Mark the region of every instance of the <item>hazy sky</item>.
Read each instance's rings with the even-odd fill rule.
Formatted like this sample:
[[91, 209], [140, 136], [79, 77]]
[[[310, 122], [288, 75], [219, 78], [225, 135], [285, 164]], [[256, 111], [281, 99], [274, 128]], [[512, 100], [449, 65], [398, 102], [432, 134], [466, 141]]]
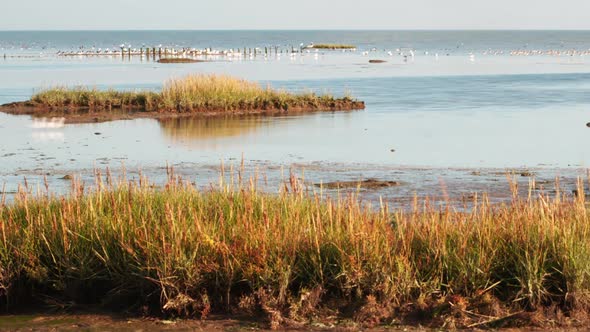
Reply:
[[206, 1], [186, 0], [1, 0], [0, 13], [0, 30], [73, 29], [590, 29], [590, 0], [361, 0], [210, 0]]

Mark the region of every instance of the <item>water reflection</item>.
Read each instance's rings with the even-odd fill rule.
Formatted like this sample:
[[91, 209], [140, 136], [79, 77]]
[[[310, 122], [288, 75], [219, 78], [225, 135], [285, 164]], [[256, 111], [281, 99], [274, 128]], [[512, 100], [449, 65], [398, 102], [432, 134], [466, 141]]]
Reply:
[[272, 124], [274, 118], [266, 116], [229, 116], [225, 117], [187, 117], [163, 119], [158, 120], [164, 137], [173, 143], [187, 145], [214, 145], [219, 141], [225, 138], [249, 135], [262, 128], [269, 128]]
[[45, 117], [40, 117], [42, 118], [32, 118], [32, 122], [30, 126], [31, 128], [36, 129], [48, 129], [63, 128], [65, 125], [65, 118], [63, 117], [53, 117], [49, 118]]
[[65, 139], [64, 133], [59, 131], [36, 131], [31, 133], [31, 135], [34, 142], [45, 142], [54, 141], [63, 142]]
[[31, 132], [31, 136], [34, 142], [47, 142], [52, 141], [63, 142], [65, 138], [64, 134], [61, 130], [65, 125], [65, 118], [61, 117], [41, 117], [39, 118], [33, 118], [29, 126], [30, 128], [35, 129]]

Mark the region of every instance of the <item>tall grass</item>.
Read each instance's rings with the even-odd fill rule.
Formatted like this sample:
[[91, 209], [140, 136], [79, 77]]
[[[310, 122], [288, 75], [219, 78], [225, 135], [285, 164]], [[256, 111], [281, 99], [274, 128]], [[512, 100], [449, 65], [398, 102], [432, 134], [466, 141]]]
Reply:
[[336, 98], [330, 95], [317, 95], [311, 92], [298, 94], [262, 87], [256, 83], [221, 75], [194, 75], [179, 79], [173, 79], [166, 82], [160, 92], [141, 91], [125, 92], [110, 90], [104, 91], [96, 89], [82, 87], [68, 88], [55, 88], [42, 91], [33, 95], [31, 102], [34, 106], [54, 108], [64, 107], [81, 108], [88, 108], [92, 110], [106, 110], [126, 108], [142, 109], [148, 111], [203, 112], [236, 111], [301, 109], [310, 110], [322, 110], [335, 109], [340, 107], [344, 109], [365, 108], [363, 103], [355, 101], [347, 96], [343, 98]]
[[96, 108], [109, 108], [136, 107], [155, 108], [159, 102], [160, 98], [158, 93], [146, 91], [137, 91], [133, 92], [129, 91], [99, 90], [95, 88], [77, 87], [72, 88], [62, 87], [43, 90], [34, 94], [31, 99], [33, 103], [49, 107], [65, 107], [70, 106]]
[[5, 310], [39, 301], [67, 304], [100, 304], [107, 307], [146, 308], [152, 313], [204, 317], [211, 311], [239, 312], [267, 317], [271, 326], [336, 314], [372, 325], [398, 318], [417, 317], [436, 326], [464, 326], [521, 311], [541, 311], [552, 308], [566, 316], [588, 311], [590, 302], [590, 217], [583, 197], [570, 199], [564, 197], [529, 199], [515, 198], [511, 204], [492, 206], [486, 198], [474, 199], [474, 208], [468, 212], [434, 208], [425, 203], [416, 205], [412, 211], [389, 211], [386, 205], [371, 209], [353, 196], [331, 199], [302, 191], [292, 177], [291, 184], [275, 195], [258, 192], [254, 184], [233, 186], [225, 185], [202, 191], [179, 180], [171, 180], [164, 188], [156, 189], [145, 178], [137, 182], [99, 183], [96, 191], [86, 193], [78, 189], [67, 197], [54, 198], [20, 192], [15, 201], [0, 207], [0, 300]]

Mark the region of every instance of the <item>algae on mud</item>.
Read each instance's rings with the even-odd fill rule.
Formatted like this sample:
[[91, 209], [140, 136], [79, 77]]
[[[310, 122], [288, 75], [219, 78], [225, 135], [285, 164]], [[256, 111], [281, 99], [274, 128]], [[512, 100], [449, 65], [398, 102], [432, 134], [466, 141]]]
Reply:
[[0, 106], [0, 111], [13, 114], [28, 114], [36, 116], [55, 116], [59, 115], [77, 122], [92, 122], [133, 117], [153, 117], [192, 115], [260, 114], [265, 113], [356, 110], [365, 108], [365, 104], [348, 96], [339, 98], [329, 95], [318, 95], [312, 92], [302, 93], [293, 93], [268, 87], [264, 88], [257, 83], [221, 75], [194, 75], [167, 81], [160, 92], [148, 91], [129, 91], [101, 90], [83, 87], [67, 88], [55, 88], [41, 91], [33, 95], [29, 101], [12, 103]]
[[316, 183], [315, 186], [327, 189], [339, 189], [354, 188], [375, 189], [398, 186], [402, 184], [397, 181], [380, 180], [371, 178], [365, 180], [351, 181], [338, 181], [322, 183]]

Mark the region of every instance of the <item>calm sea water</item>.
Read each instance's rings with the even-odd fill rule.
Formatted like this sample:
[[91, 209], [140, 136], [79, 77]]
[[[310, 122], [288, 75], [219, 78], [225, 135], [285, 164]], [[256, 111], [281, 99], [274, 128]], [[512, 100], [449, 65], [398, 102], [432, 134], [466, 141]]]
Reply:
[[20, 31], [0, 32], [0, 50], [19, 52], [28, 51], [36, 52], [41, 51], [66, 50], [82, 48], [117, 48], [122, 44], [138, 47], [149, 47], [161, 45], [165, 47], [233, 48], [275, 46], [296, 46], [300, 44], [331, 42], [352, 44], [363, 50], [374, 48], [382, 49], [413, 48], [419, 51], [444, 51], [455, 54], [491, 49], [498, 50], [525, 49], [589, 49], [590, 31]]
[[[275, 171], [271, 178], [280, 179], [280, 169], [294, 167], [305, 170], [312, 182], [347, 179], [371, 176], [405, 181], [409, 184], [391, 195], [409, 195], [413, 192], [432, 191], [444, 179], [460, 188], [486, 189], [505, 168], [532, 169], [548, 178], [564, 174], [574, 177], [590, 164], [590, 154], [586, 147], [590, 134], [590, 61], [582, 52], [590, 50], [590, 31], [483, 31], [479, 32], [459, 31], [249, 31], [239, 32], [217, 31], [200, 32], [190, 31], [106, 31], [102, 32], [0, 32], [0, 52], [8, 55], [0, 60], [0, 103], [27, 99], [36, 89], [58, 85], [84, 85], [125, 89], [159, 89], [166, 79], [193, 73], [225, 73], [295, 91], [309, 89], [338, 95], [348, 92], [365, 101], [368, 108], [363, 111], [245, 118], [119, 121], [101, 124], [70, 125], [56, 129], [33, 129], [33, 119], [0, 114], [0, 181], [12, 188], [26, 176], [39, 178], [47, 174], [57, 187], [66, 185], [56, 179], [66, 173], [90, 174], [91, 168], [107, 166], [149, 170], [156, 176], [167, 162], [178, 166], [186, 175], [212, 179], [220, 162], [232, 163], [244, 158], [247, 164]], [[323, 52], [294, 57], [245, 59], [194, 64], [160, 65], [147, 59], [111, 57], [96, 58], [55, 56], [55, 51], [100, 48], [117, 48], [121, 43], [135, 47], [151, 46], [232, 48], [299, 45], [312, 42], [354, 43], [360, 48], [355, 52]], [[560, 56], [509, 56], [512, 50], [551, 50], [563, 52]], [[413, 49], [416, 55], [408, 60], [397, 54], [396, 49]], [[474, 169], [489, 170], [490, 177], [473, 177]], [[375, 58], [387, 60], [384, 64], [370, 65], [367, 60]], [[576, 55], [564, 55], [569, 50], [577, 50]]]

